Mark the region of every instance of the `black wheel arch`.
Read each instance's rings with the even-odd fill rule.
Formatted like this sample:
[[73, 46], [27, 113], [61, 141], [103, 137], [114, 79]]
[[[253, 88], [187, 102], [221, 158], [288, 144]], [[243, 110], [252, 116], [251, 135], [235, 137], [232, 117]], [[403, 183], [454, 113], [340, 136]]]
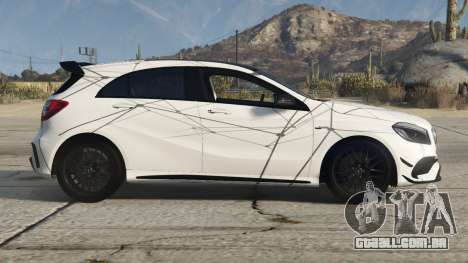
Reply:
[[52, 168], [52, 175], [54, 176], [57, 174], [58, 164], [64, 153], [68, 147], [74, 144], [82, 142], [96, 141], [107, 144], [112, 147], [120, 158], [122, 165], [125, 177], [126, 179], [126, 168], [125, 161], [122, 154], [120, 150], [111, 140], [104, 136], [98, 134], [92, 133], [82, 133], [70, 137], [61, 144], [54, 157]]
[[333, 160], [336, 151], [340, 149], [344, 144], [354, 141], [365, 141], [373, 143], [377, 145], [387, 152], [389, 157], [392, 165], [393, 173], [390, 183], [391, 186], [396, 186], [398, 180], [396, 164], [395, 159], [387, 147], [381, 142], [374, 138], [366, 136], [351, 136], [342, 139], [334, 144], [327, 152], [325, 156], [321, 165], [319, 181], [321, 183], [326, 183], [328, 179], [328, 175], [327, 171]]

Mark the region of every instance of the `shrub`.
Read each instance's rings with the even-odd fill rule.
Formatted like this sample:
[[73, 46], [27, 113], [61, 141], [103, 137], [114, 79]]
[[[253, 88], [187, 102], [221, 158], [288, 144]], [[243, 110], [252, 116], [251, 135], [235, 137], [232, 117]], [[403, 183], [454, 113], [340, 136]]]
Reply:
[[14, 103], [20, 100], [33, 99], [45, 99], [49, 97], [53, 91], [52, 89], [47, 89], [45, 90], [37, 86], [31, 85], [20, 87], [14, 83], [8, 82], [0, 85], [0, 103]]
[[373, 102], [383, 103], [396, 104], [400, 104], [404, 102], [405, 95], [406, 93], [404, 88], [398, 83], [394, 83], [392, 84], [388, 84], [380, 88], [370, 90], [369, 95], [369, 100]]
[[455, 106], [457, 110], [464, 110], [468, 109], [468, 97], [463, 98], [459, 97], [456, 100], [456, 104]]
[[347, 96], [356, 97], [364, 97], [369, 98], [369, 95], [375, 94], [377, 90], [382, 89], [389, 85], [385, 81], [378, 79], [372, 78], [363, 73], [358, 74], [346, 75], [342, 77], [339, 85], [338, 92], [338, 96], [349, 97]]
[[335, 97], [337, 93], [337, 83], [336, 79], [321, 79], [313, 78], [308, 81], [304, 82], [304, 84], [300, 86], [299, 91], [305, 94], [312, 95], [313, 97], [328, 98]]
[[457, 95], [452, 88], [446, 87], [441, 87], [439, 88], [431, 86], [428, 84], [420, 84], [408, 88], [406, 99], [409, 105], [421, 108], [449, 108], [453, 107], [457, 105]]
[[435, 90], [436, 104], [438, 108], [451, 108], [457, 105], [457, 95], [453, 90], [453, 89], [446, 87], [442, 88], [436, 88]]

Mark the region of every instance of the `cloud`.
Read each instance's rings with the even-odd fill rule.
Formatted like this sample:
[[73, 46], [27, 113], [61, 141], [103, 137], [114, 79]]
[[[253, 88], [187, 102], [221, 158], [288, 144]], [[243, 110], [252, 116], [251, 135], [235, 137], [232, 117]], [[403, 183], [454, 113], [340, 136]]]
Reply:
[[130, 0], [131, 5], [132, 4], [140, 10], [150, 16], [163, 21], [168, 22], [169, 22], [169, 19], [163, 16], [155, 10], [141, 3], [136, 0]]

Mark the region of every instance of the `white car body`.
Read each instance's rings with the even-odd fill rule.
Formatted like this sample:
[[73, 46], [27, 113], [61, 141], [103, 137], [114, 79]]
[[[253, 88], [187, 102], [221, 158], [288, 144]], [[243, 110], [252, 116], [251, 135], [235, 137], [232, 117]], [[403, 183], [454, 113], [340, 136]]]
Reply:
[[[33, 142], [35, 149], [31, 165], [37, 174], [53, 178], [54, 158], [61, 145], [72, 137], [82, 134], [96, 134], [106, 138], [116, 146], [124, 159], [127, 180], [160, 175], [194, 175], [232, 177], [294, 181], [301, 181], [316, 185], [320, 183], [321, 168], [326, 155], [334, 145], [347, 138], [359, 136], [376, 140], [385, 146], [391, 154], [395, 163], [397, 177], [392, 184], [398, 186], [439, 180], [440, 165], [436, 160], [425, 174], [412, 175], [414, 167], [424, 157], [437, 157], [435, 135], [429, 122], [421, 118], [407, 114], [370, 106], [336, 101], [320, 101], [308, 98], [263, 75], [243, 66], [214, 62], [171, 60], [157, 60], [83, 66], [84, 75], [71, 87], [59, 94], [54, 95], [49, 99], [69, 101], [69, 105], [50, 119], [43, 122]], [[96, 94], [107, 84], [126, 73], [148, 69], [165, 67], [196, 67], [234, 70], [258, 78], [284, 91], [305, 104], [309, 110], [295, 110], [239, 105], [215, 102], [154, 99], [96, 98]], [[409, 142], [396, 133], [392, 126], [400, 122], [411, 123], [427, 130], [430, 135], [430, 145]]]

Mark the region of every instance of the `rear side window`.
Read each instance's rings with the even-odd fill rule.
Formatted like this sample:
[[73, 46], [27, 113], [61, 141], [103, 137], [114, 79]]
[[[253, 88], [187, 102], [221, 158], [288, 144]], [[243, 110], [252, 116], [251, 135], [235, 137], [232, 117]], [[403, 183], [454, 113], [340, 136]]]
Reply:
[[126, 98], [130, 97], [129, 82], [128, 74], [124, 76], [120, 77], [112, 81], [108, 84], [102, 89], [101, 89], [97, 95], [97, 97], [118, 98]]
[[132, 73], [127, 77], [129, 78], [130, 94], [132, 98], [162, 99], [185, 99], [184, 77], [182, 68], [170, 68], [168, 69], [145, 70]]
[[207, 94], [204, 90], [201, 74], [197, 69], [193, 69], [178, 67], [172, 68], [163, 68], [151, 69], [133, 72], [120, 77], [112, 81], [98, 92], [96, 97], [107, 98], [131, 98], [154, 99], [183, 100], [204, 100]]

